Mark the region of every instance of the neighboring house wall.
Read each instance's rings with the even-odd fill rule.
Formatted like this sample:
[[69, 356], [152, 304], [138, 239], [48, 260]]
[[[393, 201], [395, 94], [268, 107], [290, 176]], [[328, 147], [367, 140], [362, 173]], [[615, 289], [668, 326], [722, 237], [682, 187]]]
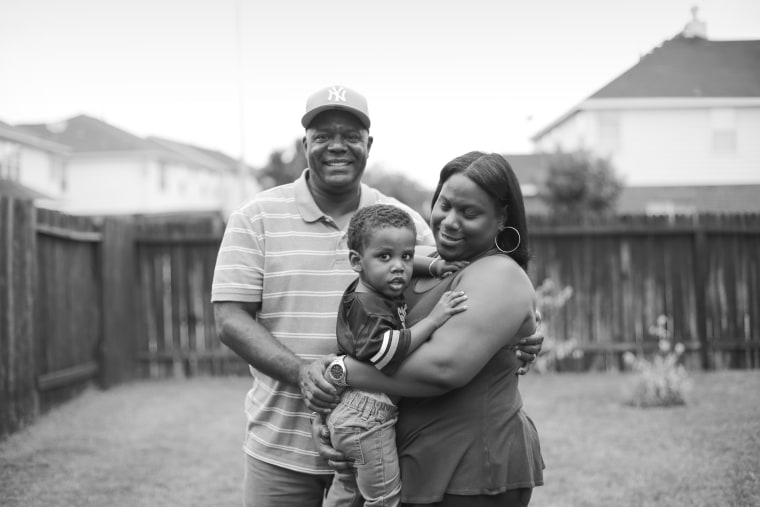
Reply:
[[[242, 200], [241, 191], [246, 191], [246, 199], [260, 189], [252, 169], [246, 166], [246, 181], [242, 183], [237, 171], [238, 161], [220, 152], [160, 138], [141, 138], [98, 119], [83, 114], [55, 124], [20, 125], [16, 127], [0, 122], [0, 140], [7, 139], [54, 151], [61, 150], [59, 159], [45, 166], [40, 154], [21, 157], [14, 152], [7, 158], [10, 164], [8, 171], [20, 176], [32, 189], [45, 192], [53, 186], [60, 201], [51, 205], [68, 212], [85, 214], [136, 213], [202, 211], [219, 211], [227, 213]], [[17, 148], [1, 146], [6, 151]]]
[[154, 157], [128, 154], [117, 155], [105, 153], [73, 156], [68, 165], [68, 187], [65, 197], [66, 209], [80, 213], [89, 212], [159, 212], [177, 210], [198, 210], [221, 209], [221, 197], [222, 179], [210, 170], [172, 161], [163, 162]]
[[[678, 101], [670, 99], [659, 104], [657, 100], [645, 99], [640, 101], [630, 100], [624, 105], [619, 100], [589, 101], [582, 110], [573, 115], [537, 140], [536, 147], [539, 152], [566, 151], [587, 149], [600, 156], [609, 157], [616, 170], [630, 183], [683, 183], [714, 182], [734, 183], [760, 181], [760, 100], [757, 107], [731, 107], [728, 101], [713, 101], [715, 107], [693, 106], [694, 100], [684, 100], [679, 107]], [[704, 175], [701, 181], [694, 174]]]
[[156, 176], [155, 183], [146, 190], [149, 196], [150, 203], [154, 207], [162, 205], [172, 208], [203, 209], [219, 209], [221, 204], [221, 193], [222, 180], [219, 174], [206, 168], [189, 166], [178, 162], [158, 162], [151, 165], [151, 169]]
[[[102, 212], [106, 211], [125, 212], [140, 209], [146, 205], [144, 188], [148, 181], [149, 171], [143, 159], [139, 157], [125, 157], [118, 159], [105, 155], [77, 156], [71, 158], [68, 163], [67, 189], [63, 202], [65, 209], [74, 212]], [[116, 200], [113, 196], [120, 196]]]
[[20, 163], [23, 170], [18, 181], [24, 185], [34, 189], [53, 198], [58, 198], [63, 194], [65, 185], [66, 173], [65, 159], [59, 155], [29, 147], [22, 147], [20, 159]]
[[11, 180], [33, 189], [52, 198], [57, 198], [62, 194], [65, 175], [65, 157], [60, 153], [50, 151], [0, 137], [0, 178]]

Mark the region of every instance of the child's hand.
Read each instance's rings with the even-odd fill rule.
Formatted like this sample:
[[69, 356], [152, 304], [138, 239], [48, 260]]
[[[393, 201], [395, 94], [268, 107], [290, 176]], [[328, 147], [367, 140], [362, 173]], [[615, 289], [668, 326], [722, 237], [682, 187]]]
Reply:
[[439, 258], [434, 260], [429, 267], [430, 274], [435, 277], [442, 278], [462, 269], [468, 265], [470, 261], [449, 261]]
[[467, 306], [460, 304], [467, 300], [467, 295], [462, 291], [446, 291], [441, 297], [436, 305], [431, 312], [429, 316], [437, 328], [441, 326], [453, 315], [466, 311]]

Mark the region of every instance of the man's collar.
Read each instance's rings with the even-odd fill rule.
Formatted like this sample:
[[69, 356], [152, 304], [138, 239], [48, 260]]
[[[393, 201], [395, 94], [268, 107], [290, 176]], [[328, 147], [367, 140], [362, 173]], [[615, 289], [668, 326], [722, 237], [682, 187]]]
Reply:
[[300, 214], [305, 221], [311, 223], [319, 220], [325, 215], [317, 205], [308, 187], [307, 179], [309, 170], [307, 167], [298, 179], [294, 183], [294, 191], [297, 207]]
[[[309, 170], [307, 167], [298, 179], [294, 183], [294, 191], [297, 207], [303, 219], [307, 222], [315, 222], [326, 216], [324, 212], [318, 207], [308, 187], [307, 179], [309, 176]], [[363, 183], [360, 184], [360, 200], [358, 209], [375, 203], [368, 187]]]

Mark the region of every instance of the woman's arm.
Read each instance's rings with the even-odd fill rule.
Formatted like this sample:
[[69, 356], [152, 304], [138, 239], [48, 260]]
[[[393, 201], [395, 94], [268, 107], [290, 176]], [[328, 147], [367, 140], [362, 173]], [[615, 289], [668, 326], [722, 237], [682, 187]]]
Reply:
[[535, 330], [535, 296], [532, 284], [523, 270], [508, 257], [492, 256], [478, 260], [462, 273], [458, 286], [451, 289], [464, 291], [468, 296], [468, 311], [453, 316], [442, 326], [434, 332], [432, 338], [407, 358], [393, 376], [386, 376], [372, 367], [347, 358], [348, 382], [353, 387], [396, 395], [417, 397], [438, 395], [464, 385], [481, 370], [497, 351], [505, 346], [516, 344], [520, 338], [531, 335]]

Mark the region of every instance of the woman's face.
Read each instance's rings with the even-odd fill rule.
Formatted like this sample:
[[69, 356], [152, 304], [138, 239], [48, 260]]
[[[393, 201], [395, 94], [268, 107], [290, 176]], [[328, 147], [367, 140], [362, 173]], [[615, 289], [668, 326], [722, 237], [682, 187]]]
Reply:
[[438, 252], [445, 260], [469, 260], [491, 248], [503, 217], [497, 210], [492, 198], [470, 179], [461, 174], [453, 174], [444, 184], [431, 213], [431, 227], [434, 234]]

